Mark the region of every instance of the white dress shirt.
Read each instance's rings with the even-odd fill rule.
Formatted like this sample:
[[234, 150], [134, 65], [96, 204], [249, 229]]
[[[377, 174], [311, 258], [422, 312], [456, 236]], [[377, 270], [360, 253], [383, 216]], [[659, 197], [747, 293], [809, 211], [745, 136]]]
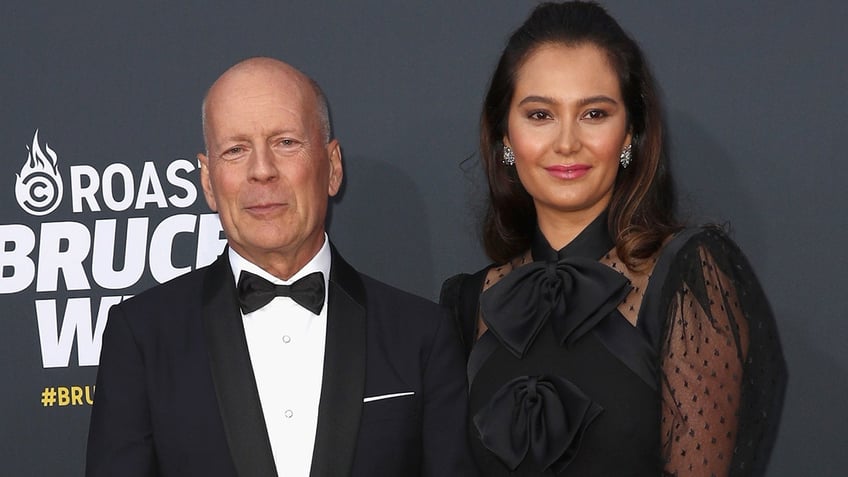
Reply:
[[325, 233], [323, 247], [306, 265], [287, 281], [278, 279], [242, 257], [230, 247], [229, 258], [236, 283], [242, 270], [253, 273], [274, 283], [288, 285], [302, 277], [316, 271], [322, 272], [325, 280], [325, 304], [319, 315], [315, 315], [287, 297], [276, 297], [267, 305], [251, 313], [242, 315], [247, 343], [278, 476], [309, 477], [316, 432], [323, 371], [327, 316], [327, 295], [331, 256], [328, 238]]

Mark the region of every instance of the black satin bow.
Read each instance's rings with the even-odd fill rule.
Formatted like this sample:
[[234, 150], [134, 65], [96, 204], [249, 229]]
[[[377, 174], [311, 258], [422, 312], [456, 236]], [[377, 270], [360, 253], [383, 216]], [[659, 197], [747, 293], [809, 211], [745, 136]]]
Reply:
[[626, 296], [630, 289], [629, 282], [623, 275], [595, 260], [581, 257], [567, 257], [555, 262], [533, 262], [515, 269], [482, 294], [480, 303], [483, 321], [503, 345], [518, 358], [522, 357], [534, 340], [545, 323], [550, 319], [555, 335], [561, 344], [570, 345], [610, 313]]
[[325, 292], [325, 285], [322, 272], [313, 272], [299, 279], [290, 285], [276, 285], [265, 279], [250, 272], [241, 271], [238, 282], [238, 297], [241, 309], [244, 314], [250, 313], [261, 308], [278, 296], [284, 296], [289, 297], [297, 303], [316, 315], [320, 314], [324, 304]]
[[555, 472], [561, 472], [573, 459], [577, 453], [582, 435], [591, 422], [603, 411], [602, 407], [588, 398], [576, 385], [561, 377], [555, 376], [524, 376], [513, 379], [502, 386], [473, 418], [474, 425], [479, 433], [484, 446], [498, 456], [510, 470], [515, 470], [529, 455], [533, 463], [528, 465], [546, 471], [553, 468]]

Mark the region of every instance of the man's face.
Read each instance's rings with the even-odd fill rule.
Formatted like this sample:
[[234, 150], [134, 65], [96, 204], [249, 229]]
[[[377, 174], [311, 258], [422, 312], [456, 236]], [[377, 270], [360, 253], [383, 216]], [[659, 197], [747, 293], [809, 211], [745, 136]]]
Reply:
[[[272, 273], [288, 278], [307, 262], [322, 245], [328, 198], [338, 192], [342, 177], [341, 156], [337, 141], [325, 143], [316, 109], [315, 93], [307, 82], [291, 72], [272, 68], [255, 68], [226, 74], [211, 88], [206, 105], [206, 139], [208, 156], [201, 154], [201, 179], [206, 199], [211, 209], [218, 212], [230, 246], [241, 255]], [[281, 271], [275, 264], [282, 260], [294, 269]]]

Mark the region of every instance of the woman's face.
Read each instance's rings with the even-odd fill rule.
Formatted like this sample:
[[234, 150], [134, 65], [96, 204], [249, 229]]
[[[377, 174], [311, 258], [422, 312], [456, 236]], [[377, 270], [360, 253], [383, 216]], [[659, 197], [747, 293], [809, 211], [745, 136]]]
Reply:
[[591, 44], [568, 46], [554, 44], [541, 46], [532, 53], [518, 72], [508, 119], [508, 130], [503, 142], [514, 150], [515, 164], [520, 181], [533, 199], [539, 221], [571, 214], [589, 221], [601, 212], [610, 201], [623, 147], [630, 144], [631, 135], [628, 129], [626, 112], [617, 76], [602, 50]]

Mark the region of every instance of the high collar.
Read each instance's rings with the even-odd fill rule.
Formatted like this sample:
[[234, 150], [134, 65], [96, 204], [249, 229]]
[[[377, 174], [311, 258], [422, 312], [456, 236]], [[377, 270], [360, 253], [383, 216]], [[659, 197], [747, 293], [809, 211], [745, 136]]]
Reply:
[[596, 260], [601, 258], [615, 245], [609, 234], [607, 221], [609, 213], [605, 210], [599, 215], [567, 245], [558, 251], [554, 250], [537, 226], [531, 246], [531, 252], [534, 261], [545, 261], [554, 262], [567, 257], [582, 257]]

